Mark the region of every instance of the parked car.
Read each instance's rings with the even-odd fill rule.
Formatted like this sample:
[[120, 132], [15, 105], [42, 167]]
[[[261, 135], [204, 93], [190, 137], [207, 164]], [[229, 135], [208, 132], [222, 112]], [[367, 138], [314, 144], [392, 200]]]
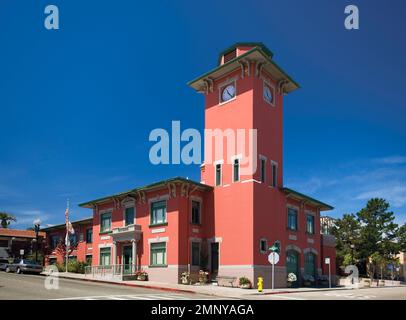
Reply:
[[6, 272], [15, 272], [19, 274], [24, 273], [40, 273], [43, 271], [43, 267], [38, 263], [34, 261], [25, 259], [17, 259], [12, 263], [8, 264], [6, 268]]
[[0, 261], [0, 271], [5, 271], [7, 267], [8, 263], [9, 265], [9, 260], [4, 258], [1, 258]]

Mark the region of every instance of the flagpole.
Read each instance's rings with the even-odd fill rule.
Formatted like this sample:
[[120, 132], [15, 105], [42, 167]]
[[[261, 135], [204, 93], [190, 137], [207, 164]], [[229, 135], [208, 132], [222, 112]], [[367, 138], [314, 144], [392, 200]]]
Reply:
[[65, 258], [65, 273], [69, 272], [68, 271], [68, 261], [69, 243], [69, 233], [68, 235], [69, 229], [68, 231], [69, 218], [68, 213], [69, 215], [69, 199], [67, 199], [67, 207], [65, 216], [66, 224], [66, 228], [65, 245], [66, 249]]

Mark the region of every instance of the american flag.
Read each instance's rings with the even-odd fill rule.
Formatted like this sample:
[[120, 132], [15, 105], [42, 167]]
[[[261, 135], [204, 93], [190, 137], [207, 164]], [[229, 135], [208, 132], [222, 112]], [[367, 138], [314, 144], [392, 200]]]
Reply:
[[65, 241], [65, 243], [68, 247], [70, 245], [69, 236], [69, 234], [74, 234], [75, 232], [73, 227], [70, 221], [69, 220], [69, 201], [65, 212], [66, 234]]

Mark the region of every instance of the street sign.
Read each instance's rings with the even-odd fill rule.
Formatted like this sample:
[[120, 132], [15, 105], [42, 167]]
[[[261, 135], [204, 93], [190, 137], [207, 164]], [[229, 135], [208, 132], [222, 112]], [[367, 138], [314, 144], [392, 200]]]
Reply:
[[325, 264], [330, 264], [330, 258], [325, 258]]
[[273, 252], [268, 255], [268, 260], [270, 264], [274, 265], [278, 263], [279, 261], [279, 254], [275, 252]]

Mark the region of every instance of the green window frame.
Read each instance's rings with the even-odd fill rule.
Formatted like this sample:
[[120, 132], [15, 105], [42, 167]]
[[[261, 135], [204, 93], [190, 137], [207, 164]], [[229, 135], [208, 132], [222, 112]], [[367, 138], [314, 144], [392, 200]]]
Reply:
[[239, 159], [234, 159], [233, 166], [233, 182], [239, 182], [240, 180], [240, 163]]
[[216, 179], [215, 183], [216, 181], [216, 186], [220, 186], [221, 184], [222, 176], [221, 178], [222, 172], [222, 165], [220, 164], [216, 164], [215, 169], [216, 178], [215, 181]]
[[166, 266], [166, 242], [161, 242], [157, 243], [151, 243], [150, 246], [150, 266]]
[[314, 253], [310, 252], [309, 252], [305, 254], [304, 273], [306, 275], [313, 276], [313, 278], [316, 274], [316, 256]]
[[152, 202], [151, 204], [150, 225], [158, 225], [163, 224], [167, 222], [167, 205], [165, 200], [163, 201]]
[[191, 247], [192, 253], [191, 255], [192, 259], [191, 264], [194, 266], [200, 266], [200, 243], [198, 242], [192, 242]]
[[107, 266], [111, 265], [111, 249], [110, 247], [106, 247], [104, 248], [100, 248], [100, 259], [99, 264], [103, 266]]
[[111, 231], [111, 212], [107, 212], [100, 215], [100, 232], [104, 232]]
[[314, 215], [310, 214], [307, 214], [306, 219], [306, 232], [309, 234], [314, 234], [315, 230], [314, 229], [314, 224], [315, 218], [314, 220]]
[[200, 224], [201, 222], [201, 205], [200, 201], [192, 200], [192, 203], [191, 208], [192, 206], [191, 223], [194, 224]]
[[134, 207], [129, 207], [125, 208], [125, 226], [131, 225], [134, 224], [135, 212], [135, 211]]
[[297, 219], [298, 214], [297, 209], [293, 208], [288, 208], [288, 229], [293, 231], [297, 231], [298, 230]]

